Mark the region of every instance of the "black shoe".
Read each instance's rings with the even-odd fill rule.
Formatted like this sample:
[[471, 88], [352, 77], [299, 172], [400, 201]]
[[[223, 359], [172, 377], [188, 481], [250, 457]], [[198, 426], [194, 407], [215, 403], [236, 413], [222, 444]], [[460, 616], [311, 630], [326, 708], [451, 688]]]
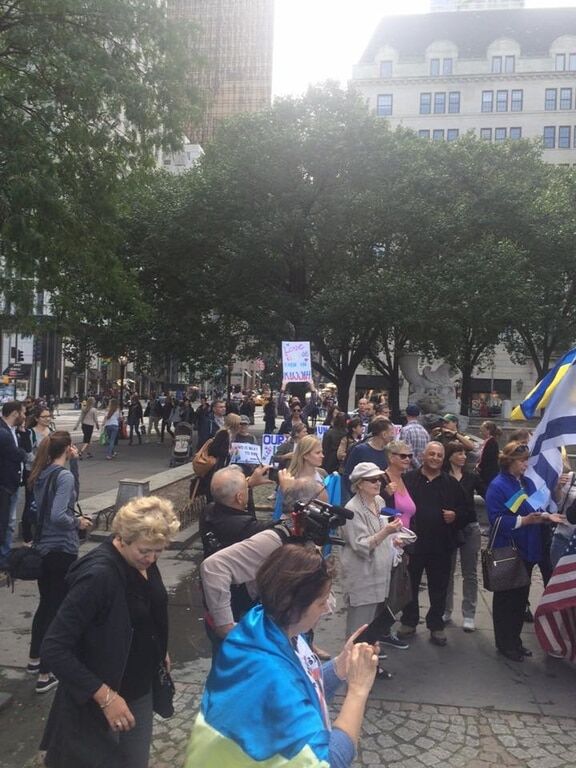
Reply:
[[47, 681], [42, 681], [39, 680], [36, 682], [35, 691], [38, 694], [42, 694], [47, 692], [51, 690], [58, 685], [58, 680], [52, 675], [50, 675]]
[[525, 623], [533, 623], [534, 621], [534, 617], [529, 607], [527, 607], [524, 614], [523, 621]]
[[508, 659], [517, 662], [524, 662], [524, 655], [518, 650], [508, 650], [498, 649], [498, 653], [504, 656]]
[[391, 634], [379, 638], [379, 643], [393, 647], [399, 649], [407, 649], [410, 647], [408, 643], [402, 640], [395, 635]]
[[383, 668], [378, 668], [378, 670], [376, 674], [376, 679], [381, 680], [388, 679], [392, 679], [393, 675], [388, 671]]
[[533, 656], [533, 652], [529, 649], [523, 646], [521, 646], [519, 650], [523, 657], [531, 657]]

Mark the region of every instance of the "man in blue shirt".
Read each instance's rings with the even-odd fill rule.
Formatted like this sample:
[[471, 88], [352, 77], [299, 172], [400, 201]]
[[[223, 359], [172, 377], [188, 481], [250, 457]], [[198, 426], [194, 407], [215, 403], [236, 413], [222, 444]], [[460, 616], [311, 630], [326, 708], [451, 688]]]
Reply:
[[395, 432], [392, 423], [387, 419], [383, 417], [377, 417], [370, 422], [369, 429], [369, 435], [366, 440], [354, 446], [350, 451], [346, 459], [344, 469], [344, 485], [350, 498], [351, 492], [349, 477], [355, 466], [361, 462], [371, 462], [377, 465], [379, 469], [384, 470], [387, 468], [388, 464], [386, 456], [385, 446], [394, 439]]

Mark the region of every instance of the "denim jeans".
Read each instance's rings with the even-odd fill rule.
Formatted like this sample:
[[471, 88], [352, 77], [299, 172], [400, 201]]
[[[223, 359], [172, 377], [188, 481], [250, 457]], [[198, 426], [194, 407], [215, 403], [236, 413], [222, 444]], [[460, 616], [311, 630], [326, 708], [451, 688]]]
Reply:
[[478, 557], [481, 546], [481, 535], [479, 523], [468, 523], [462, 531], [464, 541], [458, 549], [453, 552], [452, 567], [446, 599], [445, 613], [451, 614], [453, 610], [454, 596], [454, 576], [457, 558], [459, 552], [463, 584], [462, 583], [462, 618], [474, 618], [477, 604], [478, 582], [477, 570], [478, 566]]
[[4, 567], [7, 563], [7, 559], [11, 549], [14, 533], [16, 529], [16, 523], [17, 505], [19, 490], [18, 488], [11, 496], [9, 505], [8, 518], [4, 541], [0, 543], [0, 567]]
[[112, 458], [115, 448], [119, 429], [118, 425], [107, 425], [105, 429], [106, 429], [107, 439], [108, 437], [107, 456]]
[[552, 568], [555, 568], [559, 560], [564, 553], [569, 543], [570, 539], [555, 533], [552, 538], [550, 550], [550, 557]]

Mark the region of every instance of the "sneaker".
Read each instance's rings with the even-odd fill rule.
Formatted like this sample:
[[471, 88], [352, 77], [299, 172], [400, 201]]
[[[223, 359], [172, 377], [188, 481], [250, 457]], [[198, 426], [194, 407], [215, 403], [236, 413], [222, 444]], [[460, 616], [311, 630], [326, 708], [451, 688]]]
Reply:
[[399, 649], [409, 649], [409, 644], [402, 640], [394, 634], [389, 634], [391, 635], [381, 637], [379, 640], [379, 643], [393, 647]]
[[40, 663], [39, 661], [37, 662], [30, 662], [28, 663], [26, 668], [26, 672], [32, 674], [36, 674], [39, 672], [40, 668]]
[[452, 613], [450, 612], [445, 612], [442, 617], [443, 622], [446, 624], [448, 624], [452, 622]]
[[387, 654], [382, 651], [379, 651], [378, 656], [379, 659], [388, 659]]
[[398, 629], [396, 634], [400, 638], [408, 637], [416, 635], [416, 628], [408, 625], [401, 624], [400, 628]]
[[463, 621], [462, 625], [464, 632], [468, 632], [469, 633], [475, 631], [475, 622], [473, 618], [464, 618]]
[[43, 681], [38, 680], [35, 689], [36, 693], [41, 694], [45, 693], [55, 688], [58, 684], [58, 680], [51, 674], [47, 680]]
[[435, 645], [442, 647], [447, 645], [447, 639], [445, 634], [443, 630], [430, 631], [430, 642]]

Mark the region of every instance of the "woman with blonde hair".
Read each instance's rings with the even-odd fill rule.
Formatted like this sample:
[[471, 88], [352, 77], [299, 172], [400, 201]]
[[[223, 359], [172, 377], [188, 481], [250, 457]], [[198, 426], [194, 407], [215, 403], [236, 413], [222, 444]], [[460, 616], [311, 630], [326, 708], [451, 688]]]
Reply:
[[83, 437], [83, 443], [78, 455], [78, 459], [82, 460], [84, 452], [87, 458], [92, 458], [92, 454], [89, 450], [89, 447], [94, 429], [99, 429], [97, 413], [95, 406], [95, 398], [89, 397], [86, 401], [85, 405], [82, 409], [74, 429], [76, 430], [81, 426]]
[[41, 747], [47, 751], [45, 763], [50, 768], [88, 768], [95, 765], [105, 765], [109, 768], [148, 768], [153, 712], [157, 702], [154, 693], [160, 675], [169, 672], [167, 594], [156, 562], [180, 526], [171, 502], [157, 496], [134, 498], [117, 512], [112, 525], [113, 536], [73, 565], [67, 577], [69, 591], [44, 640], [41, 656], [58, 677], [60, 683], [48, 720]]

